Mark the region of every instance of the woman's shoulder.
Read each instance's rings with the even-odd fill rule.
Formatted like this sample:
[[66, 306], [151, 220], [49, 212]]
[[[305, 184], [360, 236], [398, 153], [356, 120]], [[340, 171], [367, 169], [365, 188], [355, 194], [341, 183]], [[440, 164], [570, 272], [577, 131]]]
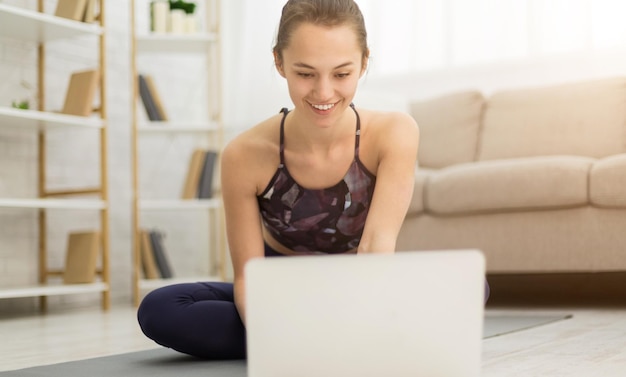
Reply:
[[279, 133], [280, 115], [276, 115], [264, 120], [257, 124], [237, 134], [226, 146], [223, 152], [225, 156], [238, 157], [244, 157], [244, 158], [261, 155], [266, 153], [270, 153], [279, 150], [280, 137]]
[[417, 137], [419, 132], [417, 124], [413, 117], [406, 113], [398, 111], [384, 111], [364, 109], [357, 108], [364, 125], [365, 132], [370, 132], [382, 137], [405, 137], [410, 135]]
[[222, 153], [222, 169], [223, 183], [225, 177], [227, 182], [235, 182], [239, 189], [245, 190], [256, 195], [264, 189], [280, 162], [280, 126], [280, 116], [273, 116], [240, 133], [226, 145]]

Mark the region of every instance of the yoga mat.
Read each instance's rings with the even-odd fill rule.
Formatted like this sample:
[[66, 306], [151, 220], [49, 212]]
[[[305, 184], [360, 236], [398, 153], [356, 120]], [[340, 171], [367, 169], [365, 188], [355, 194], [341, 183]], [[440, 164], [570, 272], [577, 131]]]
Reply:
[[[62, 363], [28, 368], [19, 370], [0, 372], [0, 377], [56, 377], [79, 376], [99, 377], [122, 376], [145, 377], [246, 377], [246, 364], [244, 360], [222, 361], [210, 361], [197, 359], [165, 348], [159, 348], [150, 350]], [[484, 324], [484, 338], [491, 338], [525, 330], [569, 318], [572, 315], [510, 315], [487, 315]]]
[[517, 332], [536, 327], [558, 321], [571, 318], [573, 316], [564, 314], [560, 315], [526, 315], [504, 314], [493, 315], [487, 314], [485, 318], [483, 332], [483, 338], [485, 339]]
[[35, 367], [20, 370], [1, 372], [0, 377], [66, 377], [73, 376], [96, 377], [166, 377], [246, 377], [246, 365], [244, 360], [222, 361], [213, 361], [201, 360], [163, 347], [151, 350], [141, 351], [116, 355]]

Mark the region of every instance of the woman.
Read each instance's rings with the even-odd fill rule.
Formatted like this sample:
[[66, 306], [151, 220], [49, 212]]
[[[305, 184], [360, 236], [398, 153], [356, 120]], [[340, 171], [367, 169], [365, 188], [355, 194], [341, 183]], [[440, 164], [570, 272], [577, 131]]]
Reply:
[[362, 14], [353, 0], [289, 0], [284, 7], [273, 52], [276, 69], [286, 80], [294, 107], [264, 121], [238, 136], [223, 151], [221, 172], [227, 234], [234, 271], [234, 283], [200, 283], [176, 285], [156, 290], [147, 295], [139, 309], [139, 322], [145, 334], [160, 344], [198, 357], [218, 359], [245, 357], [244, 266], [251, 258], [315, 254], [362, 253], [394, 253], [397, 236], [412, 195], [418, 144], [418, 129], [413, 119], [406, 114], [377, 112], [352, 106], [359, 79], [366, 71], [369, 56]]

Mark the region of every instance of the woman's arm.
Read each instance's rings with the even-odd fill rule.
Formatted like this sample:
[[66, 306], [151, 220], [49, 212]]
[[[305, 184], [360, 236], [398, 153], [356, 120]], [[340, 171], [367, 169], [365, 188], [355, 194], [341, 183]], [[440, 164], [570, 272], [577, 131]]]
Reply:
[[376, 150], [378, 154], [378, 165], [376, 173], [376, 185], [361, 241], [358, 248], [358, 253], [395, 253], [396, 240], [410, 203], [413, 192], [419, 140], [419, 130], [414, 120], [408, 114], [394, 113], [387, 116], [383, 124], [373, 129], [376, 142]]
[[244, 267], [247, 261], [256, 257], [262, 257], [264, 253], [264, 246], [263, 242], [260, 217], [257, 199], [257, 186], [255, 175], [258, 171], [256, 163], [259, 159], [252, 158], [251, 147], [243, 140], [234, 139], [224, 150], [222, 154], [221, 173], [221, 180], [224, 205], [227, 237], [234, 273], [234, 285], [235, 303], [242, 321], [245, 325], [245, 298]]

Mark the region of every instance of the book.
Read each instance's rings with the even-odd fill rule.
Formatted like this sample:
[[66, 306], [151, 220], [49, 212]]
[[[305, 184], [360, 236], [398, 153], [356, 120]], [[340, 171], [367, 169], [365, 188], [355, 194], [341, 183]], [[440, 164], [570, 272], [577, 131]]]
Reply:
[[87, 0], [58, 0], [54, 15], [60, 17], [74, 20], [78, 21], [82, 21], [85, 11], [87, 4]]
[[155, 101], [150, 91], [145, 75], [138, 75], [139, 84], [139, 94], [142, 101], [148, 117], [150, 121], [158, 121], [162, 120], [158, 112]]
[[210, 151], [205, 151], [205, 157], [197, 192], [198, 198], [203, 199], [208, 199], [213, 197], [213, 183], [215, 171], [216, 160], [218, 155], [216, 151]]
[[206, 151], [202, 149], [195, 149], [192, 154], [189, 165], [184, 186], [182, 195], [182, 199], [194, 199], [198, 197], [198, 188], [205, 160]]
[[158, 91], [157, 92], [156, 86], [153, 79], [151, 75], [145, 75], [145, 79], [148, 91], [152, 98], [159, 118], [159, 120], [166, 121], [168, 120], [168, 118], [162, 103], [161, 98]]
[[85, 8], [82, 19], [83, 22], [88, 23], [93, 23], [95, 20], [95, 14], [96, 0], [87, 0]]
[[95, 69], [75, 72], [71, 75], [62, 111], [62, 113], [67, 114], [81, 116], [90, 116], [93, 110], [93, 102], [100, 77], [99, 70]]
[[155, 259], [150, 233], [143, 229], [140, 233], [141, 264], [143, 273], [146, 279], [157, 279], [161, 276]]
[[149, 232], [155, 261], [160, 273], [161, 278], [167, 279], [172, 277], [173, 275], [166, 252], [163, 242], [163, 235], [160, 231], [154, 230]]
[[69, 234], [68, 239], [65, 267], [63, 275], [63, 283], [70, 284], [93, 283], [96, 275], [96, 266], [100, 251], [100, 233], [95, 231], [87, 231], [85, 232], [73, 232]]

